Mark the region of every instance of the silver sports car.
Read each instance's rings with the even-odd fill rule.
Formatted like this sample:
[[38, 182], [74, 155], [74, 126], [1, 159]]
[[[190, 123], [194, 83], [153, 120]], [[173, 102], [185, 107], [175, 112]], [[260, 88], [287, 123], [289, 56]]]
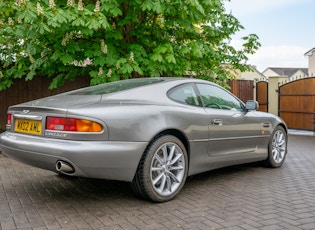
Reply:
[[245, 104], [229, 92], [217, 85], [206, 81], [189, 78], [145, 78], [114, 82], [81, 89], [13, 106], [8, 109], [6, 131], [0, 135], [0, 147], [3, 154], [26, 164], [72, 176], [128, 181], [136, 192], [143, 197], [158, 202], [172, 200], [181, 190], [188, 176], [217, 168], [257, 161], [264, 161], [268, 167], [280, 167], [284, 162], [287, 151], [287, 128], [285, 122], [278, 117], [270, 114], [256, 111], [258, 106], [256, 101], [249, 101]]

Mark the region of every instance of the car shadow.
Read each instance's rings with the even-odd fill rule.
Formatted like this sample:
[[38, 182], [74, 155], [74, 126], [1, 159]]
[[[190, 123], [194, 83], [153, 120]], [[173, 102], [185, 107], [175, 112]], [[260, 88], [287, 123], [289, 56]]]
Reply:
[[[99, 205], [105, 202], [107, 203], [113, 203], [122, 202], [130, 206], [136, 206], [153, 203], [138, 197], [132, 190], [130, 183], [126, 182], [100, 179], [94, 179], [77, 177], [73, 177], [50, 173], [44, 181], [39, 179], [26, 186], [28, 191], [35, 190], [37, 191], [33, 191], [41, 195], [37, 197], [35, 196], [31, 197], [38, 202], [48, 202], [52, 200], [59, 202], [65, 202], [69, 205], [76, 205], [81, 202], [85, 205], [89, 204]], [[214, 170], [188, 177], [185, 186], [178, 196], [193, 195], [197, 187], [200, 190], [205, 190], [209, 189], [209, 186], [215, 189], [215, 182], [222, 182], [227, 180], [233, 180], [240, 174], [246, 174], [258, 167], [262, 167], [260, 163], [252, 163], [248, 164], [228, 167]], [[37, 182], [41, 185], [36, 185]]]

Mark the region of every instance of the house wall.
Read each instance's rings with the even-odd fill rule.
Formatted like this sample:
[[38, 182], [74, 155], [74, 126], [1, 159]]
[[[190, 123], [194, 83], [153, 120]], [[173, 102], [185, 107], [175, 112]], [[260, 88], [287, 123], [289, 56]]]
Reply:
[[273, 76], [278, 76], [278, 74], [268, 68], [267, 70], [266, 68], [266, 70], [261, 73], [268, 78], [268, 77]]
[[245, 72], [241, 73], [241, 75], [239, 79], [244, 80], [266, 80], [266, 77], [259, 73], [255, 71], [251, 72]]
[[233, 76], [238, 80], [257, 80], [255, 81], [262, 80], [266, 80], [267, 78], [257, 70], [255, 70], [257, 69], [253, 67], [252, 66], [251, 71], [242, 72], [238, 70], [230, 71]]
[[235, 80], [236, 78], [237, 80], [241, 78], [241, 72], [238, 70], [232, 70], [234, 71], [229, 71], [234, 78], [235, 76]]
[[315, 76], [315, 49], [309, 57], [308, 55], [309, 64], [309, 68], [308, 73], [309, 71], [309, 76]]
[[301, 77], [305, 77], [305, 73], [302, 71], [300, 70], [298, 71], [290, 77], [290, 79], [301, 78]]

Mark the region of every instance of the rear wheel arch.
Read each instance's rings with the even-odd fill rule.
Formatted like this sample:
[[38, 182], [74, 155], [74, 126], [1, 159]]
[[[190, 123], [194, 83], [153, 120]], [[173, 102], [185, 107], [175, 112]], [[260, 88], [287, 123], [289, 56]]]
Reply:
[[189, 172], [190, 154], [190, 146], [189, 141], [186, 135], [182, 132], [176, 129], [167, 129], [162, 131], [161, 131], [154, 136], [148, 143], [148, 144], [145, 150], [142, 154], [141, 159], [143, 158], [145, 153], [147, 150], [152, 144], [157, 139], [162, 136], [170, 135], [175, 137], [179, 139], [183, 144], [185, 147], [187, 153], [188, 161], [188, 170]]
[[180, 131], [175, 129], [170, 129], [162, 131], [155, 136], [151, 139], [148, 145], [149, 146], [158, 138], [162, 136], [169, 135], [174, 136], [180, 140], [184, 145], [186, 149], [188, 157], [188, 162], [190, 159], [190, 145], [187, 136]]

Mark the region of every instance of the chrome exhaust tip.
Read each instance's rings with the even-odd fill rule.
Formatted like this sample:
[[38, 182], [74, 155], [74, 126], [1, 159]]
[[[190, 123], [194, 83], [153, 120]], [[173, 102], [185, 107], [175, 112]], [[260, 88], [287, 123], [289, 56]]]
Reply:
[[74, 173], [75, 171], [74, 167], [70, 164], [64, 161], [60, 160], [59, 159], [56, 163], [56, 170], [59, 172], [70, 174]]

